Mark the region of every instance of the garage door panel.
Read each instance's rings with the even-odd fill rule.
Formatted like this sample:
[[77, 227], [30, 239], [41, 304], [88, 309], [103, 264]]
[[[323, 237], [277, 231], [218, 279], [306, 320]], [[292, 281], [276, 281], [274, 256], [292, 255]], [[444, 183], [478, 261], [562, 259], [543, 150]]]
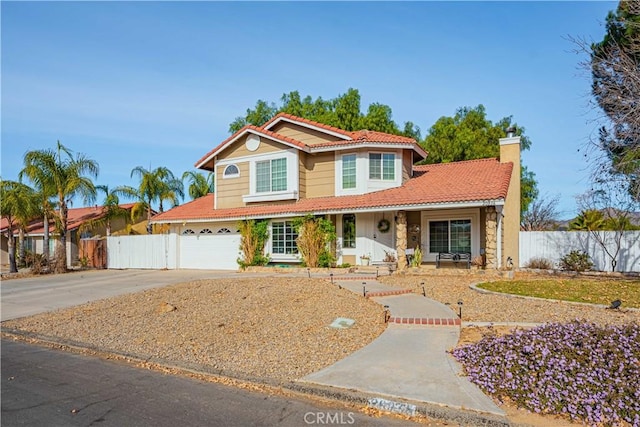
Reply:
[[180, 236], [180, 249], [179, 253], [180, 260], [179, 267], [185, 269], [221, 269], [238, 270], [237, 258], [239, 257], [240, 234], [199, 234], [197, 235], [184, 235]]

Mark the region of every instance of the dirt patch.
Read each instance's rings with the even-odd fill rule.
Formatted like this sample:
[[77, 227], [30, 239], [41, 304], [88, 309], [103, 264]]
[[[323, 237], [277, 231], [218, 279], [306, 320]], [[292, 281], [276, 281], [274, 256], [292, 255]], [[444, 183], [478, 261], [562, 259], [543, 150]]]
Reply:
[[[151, 357], [204, 365], [224, 373], [284, 381], [299, 378], [332, 364], [366, 345], [385, 330], [383, 308], [374, 302], [322, 280], [297, 278], [261, 278], [257, 279], [228, 279], [197, 281], [108, 299], [36, 316], [3, 322], [1, 326], [85, 343], [104, 349], [137, 355], [143, 358]], [[354, 319], [355, 325], [346, 329], [336, 329], [328, 326], [338, 317]]]

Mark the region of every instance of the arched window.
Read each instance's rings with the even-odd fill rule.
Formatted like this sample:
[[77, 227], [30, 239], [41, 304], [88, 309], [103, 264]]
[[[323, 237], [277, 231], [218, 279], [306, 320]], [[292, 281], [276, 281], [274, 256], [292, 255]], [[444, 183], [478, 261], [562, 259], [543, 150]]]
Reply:
[[231, 233], [231, 231], [227, 228], [220, 228], [217, 232], [218, 234], [222, 234]]
[[195, 232], [191, 229], [185, 229], [182, 234], [184, 235], [195, 234]]
[[212, 232], [209, 228], [205, 228], [200, 231], [200, 234], [212, 234]]
[[224, 178], [232, 178], [240, 176], [239, 172], [239, 168], [234, 164], [230, 164], [229, 166], [228, 164], [224, 170], [223, 175]]

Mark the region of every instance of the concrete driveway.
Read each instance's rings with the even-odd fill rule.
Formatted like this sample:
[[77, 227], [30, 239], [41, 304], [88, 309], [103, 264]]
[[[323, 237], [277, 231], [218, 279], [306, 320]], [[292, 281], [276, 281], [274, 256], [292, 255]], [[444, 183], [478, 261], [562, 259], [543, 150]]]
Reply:
[[45, 275], [21, 279], [4, 280], [0, 285], [1, 297], [1, 321], [8, 320], [81, 304], [91, 301], [128, 293], [137, 292], [142, 290], [201, 279], [239, 277], [249, 277], [249, 274], [226, 270], [88, 270], [56, 275]]

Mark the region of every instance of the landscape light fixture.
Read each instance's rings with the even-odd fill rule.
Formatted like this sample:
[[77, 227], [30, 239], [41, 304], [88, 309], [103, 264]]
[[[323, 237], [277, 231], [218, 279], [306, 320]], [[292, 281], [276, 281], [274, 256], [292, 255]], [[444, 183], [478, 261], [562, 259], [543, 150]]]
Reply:
[[621, 305], [621, 300], [619, 299], [612, 301], [610, 307], [607, 308], [609, 309], [619, 309]]
[[366, 288], [366, 282], [362, 282], [363, 288], [363, 295], [365, 298], [367, 293]]
[[330, 276], [331, 284], [335, 283], [333, 281], [333, 273], [330, 273]]
[[462, 300], [458, 300], [457, 304], [459, 309], [459, 311], [458, 315], [461, 320], [462, 317], [462, 308], [463, 302]]
[[424, 298], [425, 296], [426, 298], [425, 282], [421, 282], [420, 284], [422, 288]]
[[379, 266], [376, 266], [376, 279], [378, 279], [379, 275]]
[[384, 305], [384, 322], [387, 324], [390, 318], [390, 314], [389, 305]]
[[311, 278], [310, 269], [308, 266], [307, 269], [308, 277]]

